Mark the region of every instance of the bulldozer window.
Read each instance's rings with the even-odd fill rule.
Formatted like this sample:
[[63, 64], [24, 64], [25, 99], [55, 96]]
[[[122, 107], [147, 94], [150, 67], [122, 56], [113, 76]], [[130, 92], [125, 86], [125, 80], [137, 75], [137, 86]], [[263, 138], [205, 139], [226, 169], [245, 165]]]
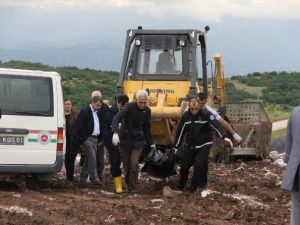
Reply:
[[180, 49], [175, 49], [177, 50], [171, 49], [146, 49], [140, 48], [140, 50], [138, 56], [138, 73], [141, 74], [168, 74], [172, 75], [173, 74], [177, 75], [182, 73], [182, 50]]

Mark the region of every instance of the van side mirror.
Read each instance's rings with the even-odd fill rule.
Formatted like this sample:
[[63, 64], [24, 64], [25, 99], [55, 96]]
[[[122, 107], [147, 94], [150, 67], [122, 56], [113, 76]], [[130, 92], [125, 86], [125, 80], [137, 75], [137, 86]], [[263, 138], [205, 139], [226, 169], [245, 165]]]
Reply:
[[0, 107], [0, 120], [2, 116], [2, 112]]

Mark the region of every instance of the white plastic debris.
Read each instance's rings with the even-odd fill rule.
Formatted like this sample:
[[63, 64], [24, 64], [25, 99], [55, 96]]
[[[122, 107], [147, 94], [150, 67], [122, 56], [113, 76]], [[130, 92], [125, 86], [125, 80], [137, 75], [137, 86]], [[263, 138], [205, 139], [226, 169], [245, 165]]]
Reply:
[[109, 215], [107, 219], [105, 219], [106, 224], [107, 223], [111, 223], [115, 222], [115, 218], [111, 215]]
[[10, 208], [0, 206], [0, 209], [6, 212], [18, 214], [23, 214], [27, 215], [31, 217], [33, 216], [33, 213], [28, 210], [28, 209], [16, 206], [8, 207]]
[[237, 169], [236, 167], [235, 171], [241, 171], [245, 169], [244, 167], [247, 165], [245, 163], [241, 163], [241, 164]]
[[161, 203], [165, 201], [162, 199], [151, 199], [151, 201], [150, 199], [151, 203]]
[[173, 217], [171, 220], [171, 222], [177, 222], [177, 218]]
[[43, 196], [44, 199], [49, 199], [47, 200], [53, 201], [56, 199], [54, 198], [49, 197], [47, 196]]
[[263, 203], [259, 201], [254, 197], [253, 196], [243, 195], [238, 193], [234, 194], [229, 194], [223, 193], [223, 196], [229, 198], [238, 200], [240, 203], [241, 204], [245, 204], [251, 207], [256, 208], [269, 208], [270, 206]]
[[273, 160], [274, 161], [276, 161], [278, 159], [284, 159], [285, 157], [285, 153], [280, 153], [276, 151], [271, 151], [269, 155], [269, 158]]
[[204, 198], [213, 193], [213, 191], [209, 189], [204, 189], [206, 190], [201, 191], [201, 197]]
[[105, 190], [100, 190], [101, 193], [107, 195], [116, 195], [112, 192], [104, 191]]
[[284, 161], [283, 159], [278, 159], [274, 161], [274, 164], [279, 166], [282, 167], [286, 167], [287, 165]]
[[13, 197], [21, 197], [21, 194], [13, 194]]

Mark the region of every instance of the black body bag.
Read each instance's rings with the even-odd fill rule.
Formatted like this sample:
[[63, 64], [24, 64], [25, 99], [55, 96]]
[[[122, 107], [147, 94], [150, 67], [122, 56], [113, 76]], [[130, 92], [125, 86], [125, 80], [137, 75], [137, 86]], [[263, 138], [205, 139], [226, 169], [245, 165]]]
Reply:
[[175, 165], [176, 167], [176, 156], [173, 149], [166, 149], [165, 153], [157, 149], [152, 149], [147, 155], [144, 160], [145, 163], [141, 171], [146, 172], [150, 175], [155, 177], [164, 178], [171, 176], [176, 174]]

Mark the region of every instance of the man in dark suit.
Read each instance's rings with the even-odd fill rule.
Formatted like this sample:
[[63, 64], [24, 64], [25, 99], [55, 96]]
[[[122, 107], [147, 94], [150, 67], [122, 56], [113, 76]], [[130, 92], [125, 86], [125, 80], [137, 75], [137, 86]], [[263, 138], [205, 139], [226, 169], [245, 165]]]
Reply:
[[[124, 109], [120, 111], [114, 116], [112, 124], [112, 131], [114, 132], [112, 142], [115, 146], [119, 145], [120, 150], [124, 168], [125, 177], [125, 181], [127, 185], [129, 193], [133, 193], [136, 192], [139, 171], [139, 167], [138, 160], [145, 141], [151, 146], [151, 150], [156, 148], [152, 138], [151, 129], [151, 109], [147, 106], [148, 94], [145, 90], [139, 90], [136, 95], [136, 102], [131, 102], [126, 105]], [[121, 127], [119, 132], [119, 123], [121, 123]]]
[[80, 176], [80, 182], [85, 182], [89, 176], [91, 182], [96, 185], [100, 186], [101, 184], [97, 172], [97, 164], [96, 160], [97, 144], [101, 140], [103, 131], [102, 122], [102, 118], [99, 114], [98, 111], [101, 105], [101, 97], [97, 96], [92, 97], [90, 105], [81, 110], [79, 115], [78, 122], [78, 132], [81, 145], [82, 144], [85, 157], [82, 169]]
[[[100, 182], [102, 182], [102, 176], [104, 168], [105, 160], [105, 152], [104, 154], [105, 149], [105, 145], [103, 141], [99, 142], [98, 143], [98, 148], [96, 153], [97, 171], [97, 172]], [[96, 90], [92, 92], [91, 97], [92, 98], [96, 96], [100, 97], [101, 101], [100, 103], [101, 103], [100, 107], [98, 110], [98, 112], [100, 116], [103, 120], [102, 122], [103, 127], [105, 127], [105, 121], [106, 123], [105, 116], [108, 111], [109, 111], [109, 107], [108, 104], [104, 103], [101, 91], [97, 90]], [[102, 139], [104, 138], [105, 134], [105, 132], [103, 132]]]

